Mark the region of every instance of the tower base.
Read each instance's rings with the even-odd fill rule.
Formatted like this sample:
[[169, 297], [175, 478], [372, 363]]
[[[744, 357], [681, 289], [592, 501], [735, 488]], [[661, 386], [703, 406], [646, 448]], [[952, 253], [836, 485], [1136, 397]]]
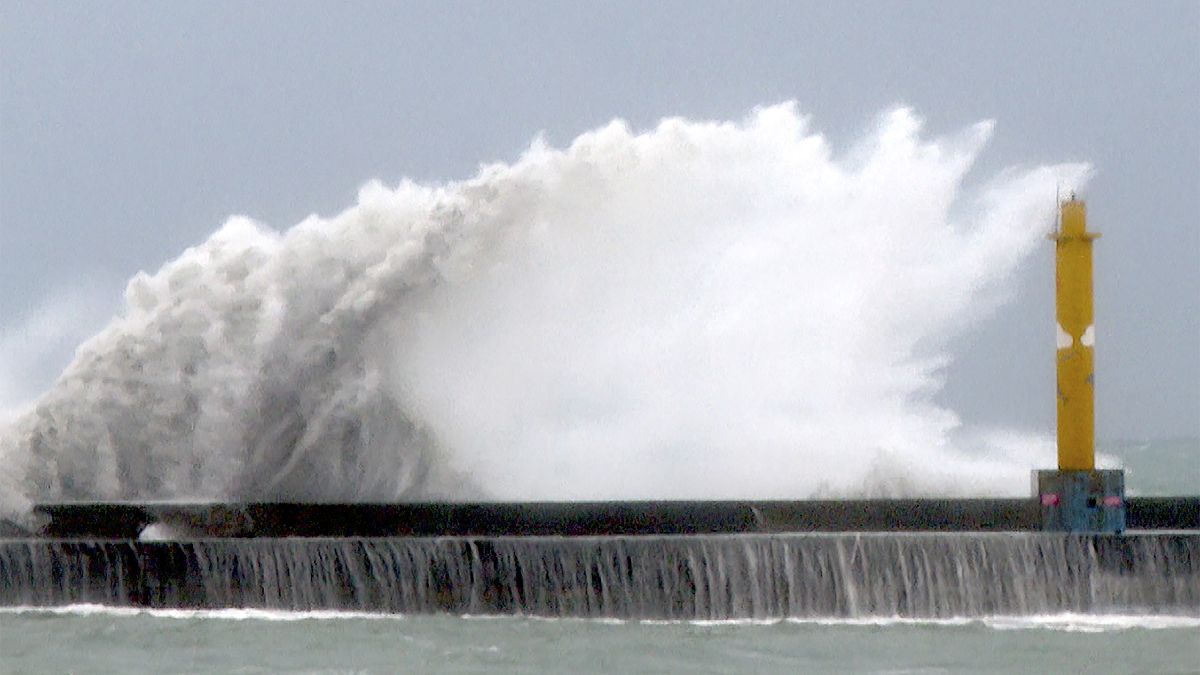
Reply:
[[1124, 493], [1124, 472], [1120, 470], [1034, 470], [1035, 496], [1039, 499], [1041, 507], [1042, 527], [1043, 531], [1087, 533], [1119, 533], [1125, 530], [1126, 512]]

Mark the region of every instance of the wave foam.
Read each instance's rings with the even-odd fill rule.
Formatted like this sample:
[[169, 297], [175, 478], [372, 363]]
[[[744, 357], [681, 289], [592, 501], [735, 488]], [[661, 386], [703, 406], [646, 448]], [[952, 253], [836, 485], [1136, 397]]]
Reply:
[[852, 149], [839, 156], [791, 103], [759, 109], [737, 124], [668, 119], [640, 134], [618, 120], [557, 150], [538, 141], [514, 164], [486, 166], [471, 180], [440, 185], [365, 186], [355, 207], [331, 218], [312, 217], [281, 233], [240, 216], [153, 274], [139, 273], [127, 286], [124, 311], [77, 350], [76, 358], [36, 406], [0, 433], [0, 481], [9, 501], [146, 499], [350, 501], [491, 496], [502, 499], [708, 498], [1001, 493], [1025, 484], [1032, 458], [1000, 447], [968, 452], [954, 438], [963, 431], [955, 413], [935, 403], [952, 336], [968, 330], [1002, 298], [1004, 284], [1050, 228], [1055, 188], [1081, 186], [1089, 169], [1078, 164], [1008, 171], [979, 186], [966, 187], [966, 176], [993, 131], [989, 121], [942, 138], [924, 138], [920, 120], [906, 108], [890, 112]]
[[[1043, 630], [1094, 633], [1134, 630], [1200, 630], [1200, 617], [1150, 614], [1096, 614], [1063, 613], [1046, 615], [942, 618], [938, 619], [898, 617], [831, 617], [767, 619], [695, 620], [684, 621], [569, 618], [497, 615], [465, 615], [458, 618], [471, 620], [570, 622], [609, 625], [775, 626], [780, 624], [843, 627], [933, 626], [950, 627], [981, 626], [997, 630]], [[247, 608], [205, 609], [157, 609], [79, 604], [53, 607], [22, 606], [0, 607], [0, 614], [27, 615], [146, 617], [175, 620], [279, 621], [285, 622], [343, 620], [407, 620], [421, 618], [408, 615], [346, 611], [293, 611]]]

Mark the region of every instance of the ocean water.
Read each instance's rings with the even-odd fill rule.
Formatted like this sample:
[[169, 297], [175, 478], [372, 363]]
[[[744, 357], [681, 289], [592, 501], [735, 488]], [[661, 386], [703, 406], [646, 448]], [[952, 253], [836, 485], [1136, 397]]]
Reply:
[[1098, 444], [1098, 452], [1113, 458], [1118, 466], [1125, 470], [1127, 490], [1131, 495], [1151, 496], [1200, 495], [1200, 436], [1149, 441], [1120, 441], [1102, 442]]
[[151, 611], [77, 606], [52, 609], [0, 609], [0, 669], [5, 672], [170, 673], [610, 672], [1001, 673], [1200, 673], [1200, 618], [1066, 615], [935, 621], [873, 620], [738, 622], [642, 622], [278, 612], [239, 610], [211, 611]]

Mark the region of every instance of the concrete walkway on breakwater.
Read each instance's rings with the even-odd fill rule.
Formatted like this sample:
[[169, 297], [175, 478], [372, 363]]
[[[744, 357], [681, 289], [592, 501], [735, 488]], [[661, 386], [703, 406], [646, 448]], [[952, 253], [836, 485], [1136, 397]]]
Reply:
[[[38, 505], [35, 510], [49, 521], [38, 535], [47, 538], [136, 539], [148, 525], [160, 523], [176, 536], [212, 537], [582, 536], [798, 532], [1035, 531], [1041, 529], [1040, 505], [1034, 499], [889, 499], [780, 501], [632, 501], [586, 502], [347, 504], [282, 503], [211, 504], [165, 503], [67, 503]], [[1200, 530], [1200, 496], [1180, 497], [1136, 497], [1127, 499], [1127, 523], [1129, 530]]]

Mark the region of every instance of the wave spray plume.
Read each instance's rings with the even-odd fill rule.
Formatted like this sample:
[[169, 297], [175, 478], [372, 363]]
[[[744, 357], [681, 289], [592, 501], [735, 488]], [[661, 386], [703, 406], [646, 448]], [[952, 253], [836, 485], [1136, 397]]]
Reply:
[[1005, 451], [965, 452], [953, 440], [963, 426], [953, 412], [935, 403], [951, 338], [982, 318], [1002, 296], [1002, 285], [1047, 232], [1056, 185], [1080, 186], [1089, 170], [1083, 164], [1011, 170], [970, 191], [962, 183], [993, 127], [983, 122], [946, 138], [925, 139], [918, 119], [905, 108], [887, 114], [852, 150], [838, 156], [791, 103], [756, 110], [739, 124], [667, 119], [643, 134], [617, 120], [557, 150], [537, 140], [516, 163], [485, 166], [471, 180], [443, 185], [365, 185], [356, 206], [331, 219], [313, 216], [280, 234], [241, 216], [152, 275], [139, 274], [127, 285], [125, 310], [85, 344], [53, 387], [0, 434], [0, 458], [9, 506], [45, 499], [388, 500], [435, 498], [543, 499], [792, 497], [844, 494], [1000, 493], [1021, 490], [1033, 459]]

